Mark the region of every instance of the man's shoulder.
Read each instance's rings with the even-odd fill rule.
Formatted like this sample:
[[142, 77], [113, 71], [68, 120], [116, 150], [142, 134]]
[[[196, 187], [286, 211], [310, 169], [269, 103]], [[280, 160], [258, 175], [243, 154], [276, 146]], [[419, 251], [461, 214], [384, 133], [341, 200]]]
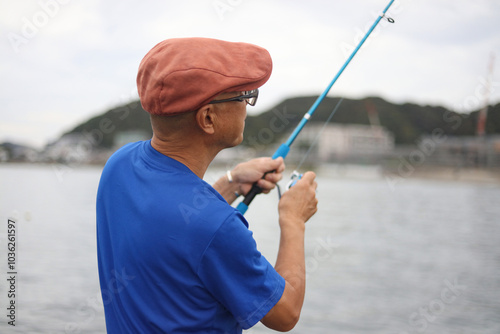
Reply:
[[111, 155], [106, 164], [107, 165], [115, 163], [121, 161], [125, 159], [130, 158], [131, 154], [135, 154], [139, 153], [139, 150], [144, 144], [143, 140], [138, 142], [134, 142], [126, 144], [118, 149]]
[[179, 208], [187, 222], [197, 220], [204, 222], [217, 222], [220, 224], [229, 218], [239, 220], [237, 211], [225, 201], [223, 197], [210, 185], [201, 179], [193, 180], [196, 184], [196, 186], [186, 188], [184, 195], [188, 200], [181, 203]]

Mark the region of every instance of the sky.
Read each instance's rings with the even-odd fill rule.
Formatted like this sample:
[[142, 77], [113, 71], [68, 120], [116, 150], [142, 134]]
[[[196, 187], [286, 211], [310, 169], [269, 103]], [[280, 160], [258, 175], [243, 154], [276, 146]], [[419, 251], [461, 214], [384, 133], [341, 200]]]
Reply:
[[[145, 54], [157, 43], [167, 38], [199, 36], [257, 44], [267, 49], [273, 60], [273, 75], [261, 89], [258, 104], [246, 110], [254, 114], [270, 109], [285, 98], [321, 94], [339, 70], [361, 38], [390, 1], [386, 0], [303, 1], [297, 0], [195, 0], [191, 1], [149, 0], [84, 0], [0, 0], [0, 142], [11, 141], [40, 148], [80, 123], [111, 108], [138, 99], [135, 82], [138, 65]], [[392, 24], [383, 19], [332, 88], [329, 95], [356, 98], [379, 96], [395, 103], [415, 103], [423, 105], [440, 105], [459, 112], [468, 112], [482, 108], [485, 102], [500, 103], [500, 0], [395, 0], [387, 15], [396, 21]], [[491, 77], [489, 67], [492, 57], [496, 57]]]

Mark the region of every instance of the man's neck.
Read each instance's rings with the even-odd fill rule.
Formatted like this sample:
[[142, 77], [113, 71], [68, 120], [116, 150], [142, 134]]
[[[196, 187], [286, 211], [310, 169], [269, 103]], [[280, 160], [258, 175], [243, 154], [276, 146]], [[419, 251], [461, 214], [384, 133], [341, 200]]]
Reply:
[[[209, 148], [200, 141], [199, 145], [188, 144], [174, 141], [166, 141], [154, 135], [151, 141], [152, 147], [158, 152], [175, 160], [178, 161], [186, 166], [195, 174], [202, 179], [208, 167], [219, 151], [214, 152], [213, 148]], [[190, 141], [191, 144], [197, 141]]]

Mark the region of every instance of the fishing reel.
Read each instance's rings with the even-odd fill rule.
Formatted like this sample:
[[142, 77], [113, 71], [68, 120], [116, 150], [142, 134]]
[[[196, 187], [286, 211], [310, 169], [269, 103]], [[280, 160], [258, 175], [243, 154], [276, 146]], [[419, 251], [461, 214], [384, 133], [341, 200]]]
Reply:
[[298, 171], [294, 170], [291, 175], [290, 181], [289, 181], [287, 185], [287, 189], [289, 189], [294, 185], [302, 178], [303, 174], [299, 173]]
[[[299, 173], [298, 171], [294, 170], [291, 175], [290, 180], [287, 184], [286, 189], [287, 190], [291, 188], [294, 185], [302, 178], [303, 174]], [[281, 200], [282, 192], [280, 187], [277, 183], [278, 197]]]

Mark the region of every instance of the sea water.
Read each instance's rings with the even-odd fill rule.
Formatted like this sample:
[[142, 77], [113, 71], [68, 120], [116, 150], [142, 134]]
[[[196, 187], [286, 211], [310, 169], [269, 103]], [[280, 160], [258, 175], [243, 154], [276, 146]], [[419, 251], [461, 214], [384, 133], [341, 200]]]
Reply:
[[[316, 334], [325, 333], [440, 333], [500, 333], [500, 184], [443, 181], [416, 179], [402, 179], [395, 185], [373, 168], [367, 173], [354, 175], [324, 171], [318, 175], [319, 212], [307, 223], [305, 240], [307, 281], [306, 295], [300, 321], [292, 333]], [[97, 187], [102, 167], [50, 165], [22, 165], [0, 164], [0, 310], [0, 333], [105, 333], [104, 317], [98, 282], [95, 232], [95, 201]], [[277, 191], [259, 196], [251, 205], [246, 215], [259, 248], [272, 264], [276, 260], [279, 238], [277, 206], [278, 200]], [[8, 220], [15, 221], [15, 298], [9, 297], [8, 234]], [[15, 303], [15, 326], [9, 325], [9, 306], [13, 299]], [[256, 334], [273, 332], [259, 324], [246, 332]], [[216, 170], [208, 172], [206, 178], [209, 183], [225, 172]]]

